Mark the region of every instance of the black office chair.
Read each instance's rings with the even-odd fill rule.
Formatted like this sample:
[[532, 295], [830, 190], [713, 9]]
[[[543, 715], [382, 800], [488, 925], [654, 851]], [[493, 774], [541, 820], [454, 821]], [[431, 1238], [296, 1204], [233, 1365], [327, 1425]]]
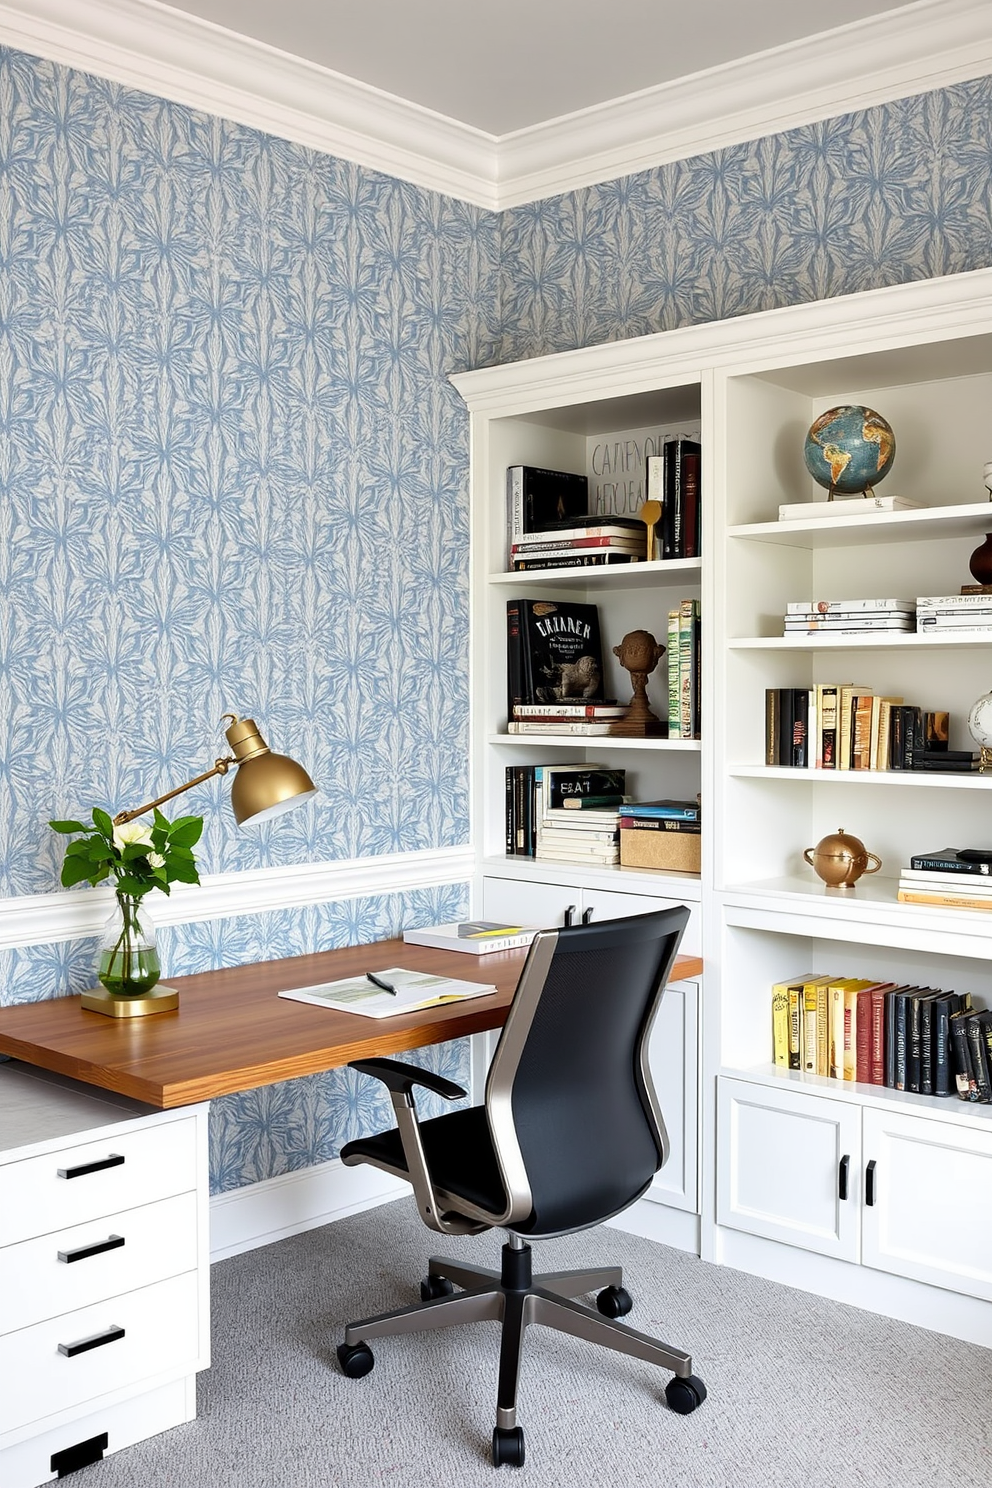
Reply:
[[[538, 1322], [674, 1371], [665, 1393], [669, 1408], [686, 1415], [705, 1399], [705, 1385], [693, 1374], [690, 1356], [618, 1322], [633, 1306], [618, 1267], [532, 1275], [529, 1238], [557, 1236], [589, 1228], [624, 1210], [643, 1194], [668, 1155], [669, 1143], [646, 1060], [650, 1033], [689, 913], [681, 907], [620, 920], [541, 931], [532, 944], [490, 1068], [483, 1106], [455, 1111], [419, 1125], [412, 1092], [417, 1084], [453, 1100], [466, 1095], [454, 1082], [396, 1060], [358, 1060], [351, 1067], [382, 1080], [390, 1091], [398, 1128], [346, 1144], [340, 1156], [345, 1164], [369, 1163], [411, 1182], [424, 1224], [444, 1234], [469, 1234], [500, 1226], [508, 1231], [500, 1273], [433, 1255], [421, 1288], [422, 1304], [349, 1324], [337, 1353], [344, 1373], [361, 1378], [375, 1365], [369, 1339], [484, 1320], [502, 1321], [496, 1424], [492, 1442], [493, 1464], [523, 1465], [524, 1435], [516, 1420], [517, 1383], [526, 1326]], [[597, 1311], [570, 1299], [598, 1290]]]

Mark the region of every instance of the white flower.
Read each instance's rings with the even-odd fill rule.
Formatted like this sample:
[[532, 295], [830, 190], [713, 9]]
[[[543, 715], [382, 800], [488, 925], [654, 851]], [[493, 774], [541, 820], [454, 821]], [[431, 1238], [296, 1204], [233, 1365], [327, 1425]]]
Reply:
[[165, 866], [165, 860], [164, 856], [157, 852], [153, 851], [147, 854], [147, 860], [151, 868], [156, 869], [161, 868]]
[[115, 826], [113, 833], [113, 844], [120, 852], [127, 846], [134, 844], [151, 846], [152, 842], [151, 830], [148, 826], [137, 822]]

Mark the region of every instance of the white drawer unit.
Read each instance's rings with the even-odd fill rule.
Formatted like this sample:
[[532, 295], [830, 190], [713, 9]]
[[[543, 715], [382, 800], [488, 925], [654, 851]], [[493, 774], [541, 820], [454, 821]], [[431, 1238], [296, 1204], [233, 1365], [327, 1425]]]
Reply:
[[33, 1488], [195, 1415], [195, 1373], [209, 1363], [208, 1211], [205, 1104], [166, 1112], [14, 1062], [0, 1063], [0, 1379], [0, 1482], [4, 1488]]

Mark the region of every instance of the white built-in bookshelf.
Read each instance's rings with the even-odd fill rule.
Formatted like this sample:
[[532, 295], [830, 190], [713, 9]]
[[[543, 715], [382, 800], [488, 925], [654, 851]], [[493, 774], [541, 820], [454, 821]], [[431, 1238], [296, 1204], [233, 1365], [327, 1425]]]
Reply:
[[[697, 1213], [696, 1239], [703, 1255], [992, 1345], [992, 1108], [791, 1073], [771, 1063], [771, 985], [807, 970], [971, 991], [977, 1004], [992, 1007], [992, 914], [899, 904], [898, 874], [913, 852], [992, 844], [992, 776], [800, 770], [764, 765], [764, 690], [851, 682], [951, 715], [951, 748], [972, 747], [965, 720], [973, 700], [992, 688], [992, 636], [782, 636], [782, 618], [788, 601], [954, 593], [971, 580], [967, 559], [992, 525], [982, 468], [992, 457], [992, 269], [758, 314], [461, 375], [454, 380], [471, 410], [473, 455], [472, 768], [479, 911], [553, 918], [573, 904], [598, 918], [676, 899], [693, 907], [693, 943], [705, 958], [697, 1044], [683, 1050], [683, 1071], [695, 1067], [699, 1096], [684, 1133], [698, 1160], [694, 1192], [675, 1202]], [[702, 738], [698, 741], [520, 738], [506, 735], [505, 606], [507, 595], [538, 593], [599, 604], [610, 693], [628, 698], [610, 650], [630, 628], [648, 628], [664, 643], [666, 610], [684, 596], [702, 599]], [[702, 559], [554, 573], [506, 574], [505, 468], [512, 462], [587, 471], [590, 443], [617, 431], [662, 430], [696, 419], [702, 446]], [[702, 873], [694, 876], [543, 864], [504, 853], [504, 766], [550, 759], [622, 763], [636, 797], [702, 795]], [[875, 407], [896, 432], [897, 459], [880, 492], [923, 500], [926, 509], [778, 522], [779, 503], [823, 499], [802, 461], [804, 435], [818, 413], [845, 402]], [[803, 851], [840, 827], [862, 839], [884, 867], [851, 891], [828, 891], [803, 861]], [[649, 701], [662, 702], [663, 670], [649, 682]]]

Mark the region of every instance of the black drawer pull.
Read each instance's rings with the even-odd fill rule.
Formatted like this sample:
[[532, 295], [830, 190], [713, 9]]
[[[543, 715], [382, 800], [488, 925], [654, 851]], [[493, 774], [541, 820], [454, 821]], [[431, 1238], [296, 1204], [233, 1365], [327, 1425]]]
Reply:
[[582, 914], [582, 924], [587, 924], [591, 922], [594, 911], [594, 907], [590, 906], [585, 909]]
[[125, 1238], [112, 1233], [106, 1240], [68, 1250], [58, 1252], [58, 1261], [68, 1264], [85, 1259], [125, 1246]]
[[68, 1168], [58, 1168], [58, 1176], [65, 1179], [73, 1179], [124, 1164], [125, 1156], [111, 1153], [106, 1158]]
[[876, 1181], [875, 1177], [876, 1161], [873, 1159], [867, 1164], [865, 1178], [865, 1202], [867, 1206], [874, 1206], [876, 1199]]
[[564, 910], [563, 927], [569, 927], [573, 925], [576, 909], [576, 905], [570, 905]]
[[66, 1357], [71, 1357], [119, 1340], [125, 1337], [125, 1328], [114, 1325], [105, 1331], [70, 1344], [58, 1344], [58, 1351]]
[[850, 1159], [849, 1155], [844, 1155], [841, 1159], [839, 1164], [838, 1183], [838, 1196], [841, 1201], [846, 1201], [848, 1197], [848, 1190]]

